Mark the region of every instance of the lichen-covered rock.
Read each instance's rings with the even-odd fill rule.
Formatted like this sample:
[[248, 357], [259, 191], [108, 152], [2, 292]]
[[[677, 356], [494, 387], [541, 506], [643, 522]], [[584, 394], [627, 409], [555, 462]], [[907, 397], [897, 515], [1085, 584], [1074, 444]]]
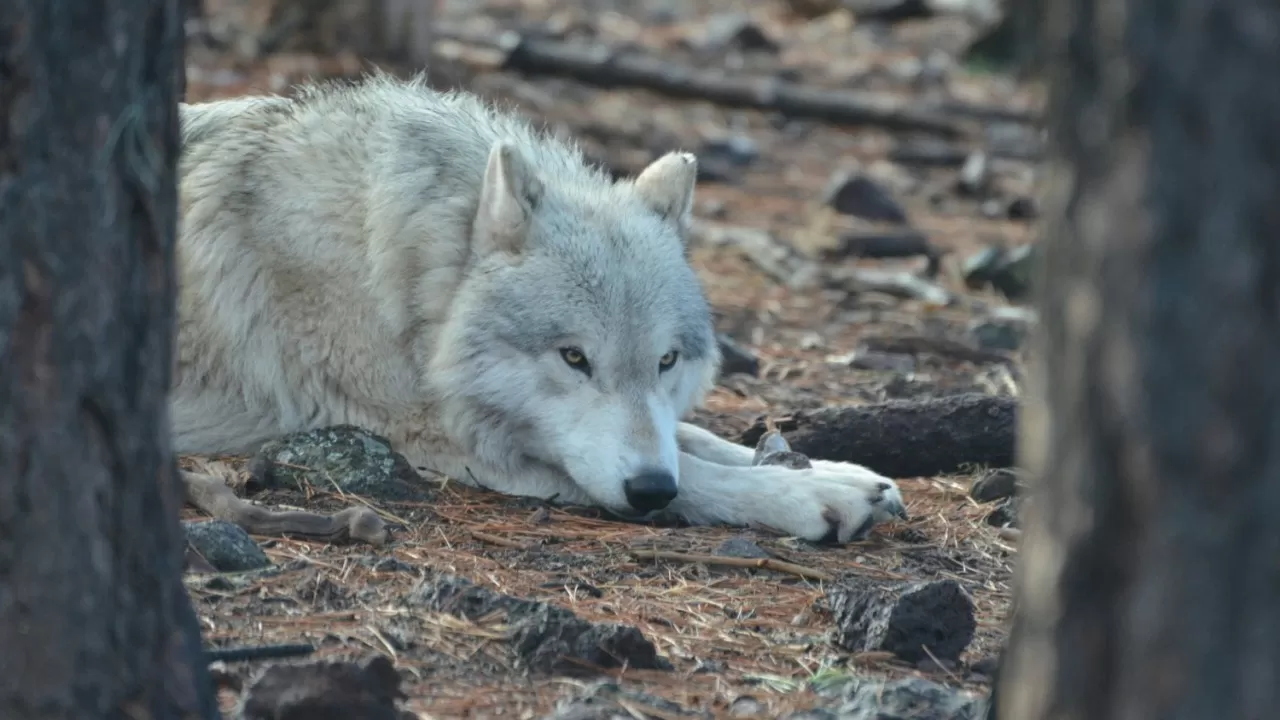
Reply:
[[241, 527], [221, 520], [208, 521], [183, 524], [188, 543], [218, 572], [240, 572], [262, 568], [271, 564], [269, 559], [263, 551]]
[[265, 488], [297, 489], [308, 483], [318, 489], [327, 490], [337, 489], [373, 499], [396, 501], [426, 501], [432, 497], [431, 488], [400, 454], [394, 450], [386, 439], [358, 427], [350, 425], [338, 425], [289, 435], [264, 445], [253, 460], [251, 468], [255, 481]]
[[816, 715], [809, 711], [788, 715], [788, 720], [806, 720], [819, 717], [829, 717], [841, 720], [980, 720], [985, 715], [986, 701], [977, 695], [920, 678], [909, 677], [888, 682], [867, 678], [854, 678], [845, 683], [819, 692], [824, 700], [819, 707], [828, 714]]
[[560, 699], [552, 713], [544, 716], [543, 720], [632, 720], [638, 711], [648, 716], [647, 710], [652, 710], [655, 717], [667, 717], [712, 718], [712, 714], [703, 710], [697, 710], [683, 707], [674, 702], [636, 690], [624, 688], [613, 682], [606, 681], [592, 684], [580, 691]]

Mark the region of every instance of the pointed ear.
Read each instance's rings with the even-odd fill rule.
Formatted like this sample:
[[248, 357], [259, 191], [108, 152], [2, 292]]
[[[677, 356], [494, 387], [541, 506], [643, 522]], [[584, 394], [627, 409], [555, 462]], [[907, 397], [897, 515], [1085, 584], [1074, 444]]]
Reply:
[[697, 171], [697, 157], [691, 153], [672, 152], [664, 155], [647, 166], [635, 179], [634, 187], [646, 205], [666, 220], [674, 225], [683, 236], [691, 222]]
[[543, 185], [514, 144], [503, 141], [495, 144], [489, 155], [473, 229], [472, 244], [474, 251], [481, 255], [496, 251], [518, 253], [523, 249], [535, 210], [542, 196]]

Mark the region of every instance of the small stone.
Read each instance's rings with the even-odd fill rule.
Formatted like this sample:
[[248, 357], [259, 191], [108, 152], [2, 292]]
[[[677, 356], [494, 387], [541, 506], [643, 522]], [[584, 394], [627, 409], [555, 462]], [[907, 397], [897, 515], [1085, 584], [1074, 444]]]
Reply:
[[981, 214], [984, 218], [993, 220], [1007, 218], [1007, 210], [1004, 203], [998, 199], [992, 199], [986, 201], [981, 204], [979, 209]]
[[919, 677], [908, 677], [890, 681], [855, 677], [840, 686], [819, 692], [826, 697], [836, 696], [835, 717], [846, 720], [980, 720], [986, 711], [985, 699], [975, 693], [953, 688], [946, 685]]
[[1034, 325], [1036, 317], [1033, 312], [1015, 307], [994, 309], [987, 317], [976, 320], [970, 327], [968, 332], [976, 346], [984, 350], [1007, 351], [1017, 351], [1024, 345]]
[[244, 529], [232, 523], [220, 520], [201, 522], [183, 523], [187, 540], [205, 560], [219, 572], [240, 572], [262, 568], [272, 564], [263, 551]]
[[963, 194], [973, 196], [982, 194], [988, 188], [990, 177], [990, 164], [986, 153], [980, 151], [970, 154], [959, 171], [958, 188]]
[[1033, 219], [1038, 216], [1038, 208], [1034, 199], [1026, 196], [1019, 196], [1011, 200], [1007, 208], [1007, 217], [1012, 220], [1028, 220]]
[[854, 216], [865, 220], [905, 224], [908, 220], [905, 210], [888, 192], [872, 179], [861, 173], [836, 173], [830, 182], [824, 194], [824, 202], [839, 213]]
[[1016, 494], [1018, 487], [1018, 477], [1015, 471], [1011, 469], [1003, 468], [990, 471], [972, 483], [969, 496], [979, 503], [986, 503], [1010, 497]]
[[1028, 244], [1008, 251], [996, 246], [986, 248], [968, 259], [964, 264], [962, 272], [966, 285], [973, 289], [978, 289], [990, 285], [1011, 300], [1020, 300], [1025, 298], [1030, 290], [1032, 265], [1036, 258], [1035, 244]]
[[755, 698], [751, 696], [744, 695], [737, 698], [731, 703], [728, 709], [729, 716], [734, 717], [759, 717], [765, 715], [767, 709], [765, 705]]
[[759, 372], [759, 360], [754, 354], [725, 334], [717, 334], [717, 339], [722, 357], [721, 375], [726, 376], [740, 373], [756, 377]]
[[858, 349], [848, 360], [849, 367], [856, 369], [905, 373], [913, 372], [916, 368], [916, 359], [910, 355], [888, 353], [863, 349]]
[[843, 6], [854, 14], [859, 21], [897, 22], [912, 19], [919, 19], [931, 17], [935, 14], [926, 0], [846, 0]]
[[795, 712], [785, 716], [785, 720], [840, 720], [841, 716], [829, 710], [822, 708], [813, 708]]
[[1004, 500], [985, 517], [986, 524], [996, 527], [1004, 527], [1017, 528], [1019, 524], [1020, 497], [1015, 495]]
[[708, 156], [721, 159], [733, 165], [745, 167], [755, 161], [759, 156], [759, 150], [757, 144], [750, 137], [734, 134], [712, 139], [705, 142], [698, 154], [700, 163]]
[[749, 52], [755, 51], [768, 52], [777, 52], [779, 46], [744, 12], [718, 13], [707, 20], [700, 44], [702, 50], [709, 51], [718, 51], [733, 50]]
[[972, 663], [969, 667], [970, 672], [976, 673], [990, 677], [994, 677], [999, 666], [999, 655], [988, 655]]
[[712, 553], [717, 556], [747, 558], [771, 558], [771, 554], [766, 551], [754, 542], [743, 537], [733, 537], [721, 543]]

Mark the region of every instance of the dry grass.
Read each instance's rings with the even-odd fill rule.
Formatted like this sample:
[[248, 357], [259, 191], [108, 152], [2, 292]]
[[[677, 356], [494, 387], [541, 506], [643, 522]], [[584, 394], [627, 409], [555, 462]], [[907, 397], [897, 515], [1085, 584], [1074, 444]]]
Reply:
[[[232, 590], [194, 575], [189, 583], [209, 643], [217, 645], [316, 643], [318, 657], [345, 657], [384, 652], [405, 672], [413, 708], [425, 717], [481, 717], [503, 711], [529, 717], [545, 713], [572, 680], [529, 680], [506, 671], [505, 628], [499, 618], [469, 622], [447, 614], [409, 611], [397, 604], [420, 579], [419, 570], [460, 575], [505, 594], [555, 603], [592, 622], [634, 624], [675, 665], [675, 671], [625, 671], [614, 674], [655, 694], [692, 707], [723, 708], [740, 694], [754, 695], [776, 711], [810, 701], [803, 683], [845, 673], [896, 676], [916, 672], [944, 682], [965, 683], [965, 670], [917, 670], [881, 653], [843, 654], [826, 640], [831, 621], [821, 602], [828, 579], [851, 573], [887, 579], [955, 579], [971, 594], [981, 620], [967, 659], [990, 655], [1000, 643], [1013, 549], [982, 518], [986, 511], [968, 499], [959, 480], [904, 480], [912, 521], [883, 527], [868, 540], [841, 548], [821, 547], [752, 530], [725, 528], [668, 528], [610, 521], [579, 512], [537, 507], [497, 494], [447, 484], [433, 503], [375, 507], [388, 521], [403, 525], [391, 547], [377, 551], [358, 545], [336, 546], [279, 538], [258, 538], [275, 564], [289, 570]], [[713, 556], [720, 542], [745, 535], [785, 563], [780, 569], [741, 566], [760, 562]], [[327, 508], [367, 500], [310, 487], [307, 506]], [[389, 560], [401, 561], [400, 570], [385, 571]]]

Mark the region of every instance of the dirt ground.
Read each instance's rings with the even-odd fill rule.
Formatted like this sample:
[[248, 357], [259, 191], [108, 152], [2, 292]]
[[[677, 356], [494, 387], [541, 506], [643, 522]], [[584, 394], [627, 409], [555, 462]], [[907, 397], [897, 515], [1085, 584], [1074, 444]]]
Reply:
[[[985, 247], [1025, 245], [1035, 231], [1031, 220], [1005, 209], [1033, 198], [1034, 163], [1009, 147], [1035, 146], [1039, 90], [963, 62], [959, 57], [978, 31], [972, 21], [954, 14], [889, 22], [867, 22], [842, 9], [812, 18], [795, 15], [783, 0], [589, 0], [476, 0], [444, 3], [432, 83], [466, 88], [513, 106], [581, 140], [593, 158], [628, 173], [670, 148], [699, 152], [705, 171], [696, 212], [701, 228], [692, 254], [724, 332], [759, 359], [758, 372], [725, 376], [697, 421], [730, 438], [759, 418], [807, 409], [967, 391], [1017, 396], [1021, 377], [1019, 352], [1006, 364], [937, 347], [930, 352], [878, 354], [879, 363], [849, 359], [868, 338], [913, 336], [973, 343], [969, 327], [1010, 302], [993, 290], [965, 287], [960, 265]], [[842, 547], [819, 546], [753, 529], [650, 526], [609, 520], [589, 511], [559, 509], [448, 484], [432, 503], [373, 504], [397, 529], [393, 544], [378, 548], [256, 536], [278, 569], [246, 583], [192, 573], [187, 581], [210, 646], [312, 643], [315, 659], [388, 655], [406, 678], [407, 708], [423, 717], [541, 717], [588, 681], [565, 674], [539, 677], [512, 663], [499, 617], [468, 620], [429, 610], [407, 612], [398, 604], [426, 575], [453, 574], [501, 593], [569, 609], [584, 621], [635, 626], [671, 665], [670, 670], [606, 670], [601, 675], [682, 707], [719, 716], [741, 715], [742, 697], [754, 698], [757, 717], [774, 717], [816, 704], [814, 687], [841, 676], [921, 677], [982, 692], [988, 678], [972, 666], [999, 650], [1017, 545], [984, 520], [990, 509], [967, 496], [974, 474], [900, 480], [912, 520], [877, 527], [868, 539]], [[593, 43], [645, 53], [675, 67], [718, 72], [725, 77], [781, 78], [818, 95], [869, 92], [883, 105], [928, 105], [959, 133], [886, 127], [893, 121], [838, 123], [777, 110], [744, 109], [632, 86], [598, 87], [561, 76], [507, 70], [468, 38], [497, 37], [500, 30], [516, 30], [561, 43]], [[882, 653], [849, 653], [832, 644], [832, 616], [823, 598], [829, 579], [851, 574], [878, 579], [955, 579], [973, 599], [979, 619], [975, 637], [958, 663], [907, 663]], [[353, 77], [369, 65], [350, 52], [285, 47], [265, 54], [191, 40], [187, 101], [287, 90], [309, 77]], [[832, 210], [823, 195], [838, 172], [863, 173], [905, 210], [906, 222], [868, 220]], [[859, 258], [839, 238], [899, 234], [914, 229], [936, 250], [936, 276], [927, 257]], [[644, 550], [708, 556], [731, 539], [746, 540], [793, 566], [784, 571], [642, 556]], [[838, 282], [856, 268], [904, 271], [951, 295], [949, 303], [915, 292]], [[243, 14], [254, 3], [207, 0], [207, 20], [261, 29], [263, 10]], [[306, 497], [271, 496], [266, 503], [332, 510], [363, 500], [313, 487]], [[960, 165], [970, 151], [988, 149], [988, 178], [977, 190], [962, 188]], [[717, 23], [743, 12], [753, 30], [716, 40]], [[632, 702], [633, 717], [676, 717], [680, 711]], [[906, 152], [913, 147], [937, 150], [933, 161]]]

